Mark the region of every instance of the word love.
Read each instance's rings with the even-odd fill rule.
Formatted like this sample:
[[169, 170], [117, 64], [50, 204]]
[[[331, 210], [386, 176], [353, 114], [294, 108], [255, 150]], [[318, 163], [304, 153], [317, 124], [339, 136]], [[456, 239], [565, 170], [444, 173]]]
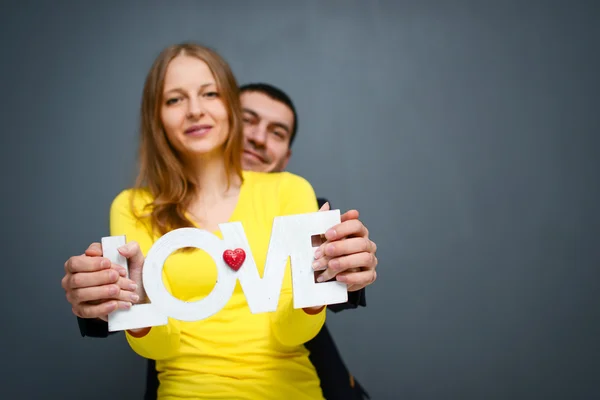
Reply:
[[[277, 217], [274, 220], [262, 279], [259, 273], [242, 225], [238, 222], [219, 224], [223, 239], [207, 231], [196, 228], [183, 228], [172, 231], [159, 238], [148, 251], [142, 271], [142, 281], [150, 303], [134, 305], [128, 310], [119, 310], [109, 314], [109, 331], [116, 331], [166, 325], [169, 317], [183, 321], [198, 321], [209, 317], [220, 311], [230, 300], [238, 279], [252, 313], [274, 312], [277, 308], [287, 261], [290, 257], [292, 278], [293, 308], [302, 308], [347, 302], [347, 284], [335, 281], [315, 283], [312, 265], [315, 250], [312, 246], [312, 236], [324, 234], [328, 229], [340, 222], [340, 210], [332, 210], [311, 213]], [[185, 302], [171, 295], [163, 284], [162, 273], [166, 259], [174, 252], [185, 247], [193, 247], [203, 250], [212, 257], [217, 267], [217, 281], [209, 296], [194, 302]], [[127, 261], [116, 249], [126, 243], [125, 236], [112, 236], [102, 238], [104, 256], [127, 269]]]

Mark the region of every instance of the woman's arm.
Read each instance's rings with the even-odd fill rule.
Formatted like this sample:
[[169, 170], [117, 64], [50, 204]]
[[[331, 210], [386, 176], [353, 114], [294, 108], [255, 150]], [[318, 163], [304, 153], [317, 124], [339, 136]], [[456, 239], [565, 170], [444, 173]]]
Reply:
[[[291, 346], [300, 345], [314, 338], [321, 329], [326, 319], [326, 306], [301, 309], [293, 309], [293, 303], [292, 284], [290, 268], [286, 268], [278, 308], [272, 315], [271, 320], [274, 334], [278, 341], [285, 345]], [[310, 183], [303, 178], [289, 173], [283, 173], [280, 189], [280, 202], [281, 206], [279, 216], [307, 213], [318, 211], [317, 199]]]
[[[167, 325], [139, 329], [126, 332], [126, 338], [132, 349], [138, 354], [143, 357], [156, 360], [164, 359], [176, 354], [180, 346], [180, 322], [169, 318]], [[132, 250], [142, 253], [137, 256], [143, 259], [150, 249], [154, 242], [153, 237], [146, 224], [139, 221], [132, 212], [130, 208], [130, 196], [134, 195], [134, 190], [126, 190], [118, 195], [113, 202], [110, 211], [110, 232], [111, 236], [125, 235], [127, 244], [131, 247], [131, 242], [136, 242], [140, 248]], [[137, 193], [134, 205], [137, 210], [141, 210], [145, 203], [151, 200], [148, 196]], [[142, 286], [141, 274], [137, 274], [138, 286]], [[168, 289], [169, 283], [163, 271], [163, 280]], [[140, 266], [144, 267], [142, 262]]]

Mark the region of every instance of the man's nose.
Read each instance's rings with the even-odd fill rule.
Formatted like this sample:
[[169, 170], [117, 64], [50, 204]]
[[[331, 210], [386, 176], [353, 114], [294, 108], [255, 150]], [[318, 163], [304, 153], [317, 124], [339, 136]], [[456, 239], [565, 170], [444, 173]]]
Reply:
[[256, 127], [256, 128], [251, 130], [249, 137], [249, 140], [255, 144], [256, 145], [261, 146], [265, 146], [266, 144], [267, 137], [267, 133], [265, 129], [260, 127]]

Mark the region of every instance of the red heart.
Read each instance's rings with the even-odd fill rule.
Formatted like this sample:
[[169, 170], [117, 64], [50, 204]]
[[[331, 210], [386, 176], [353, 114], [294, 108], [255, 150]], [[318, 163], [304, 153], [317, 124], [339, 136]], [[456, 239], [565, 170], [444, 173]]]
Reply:
[[233, 270], [238, 271], [242, 265], [245, 259], [246, 255], [244, 249], [238, 248], [234, 250], [226, 250], [223, 254], [223, 258], [226, 264], [230, 266]]

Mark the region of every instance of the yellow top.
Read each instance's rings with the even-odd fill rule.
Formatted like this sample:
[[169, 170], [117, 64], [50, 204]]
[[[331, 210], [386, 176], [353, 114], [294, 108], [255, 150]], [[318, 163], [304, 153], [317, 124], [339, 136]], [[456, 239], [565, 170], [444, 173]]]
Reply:
[[[257, 314], [251, 314], [238, 280], [232, 298], [221, 311], [206, 319], [196, 322], [187, 322], [170, 319], [168, 325], [153, 327], [147, 335], [141, 338], [126, 335], [131, 348], [142, 357], [157, 360], [156, 364], [160, 382], [158, 399], [190, 398], [197, 399], [275, 399], [280, 400], [323, 399], [319, 379], [303, 344], [316, 336], [325, 322], [326, 310], [310, 316], [301, 309], [293, 309], [291, 275], [288, 260], [277, 311]], [[244, 171], [244, 182], [241, 188], [238, 202], [230, 220], [242, 222], [257, 267], [262, 277], [274, 216], [317, 212], [317, 201], [312, 186], [304, 179], [290, 173], [263, 173]], [[213, 289], [217, 274], [216, 265], [207, 253], [197, 249], [190, 253], [174, 253], [166, 260], [162, 278], [171, 294], [184, 301], [194, 301], [207, 296]], [[133, 188], [120, 193], [113, 202], [110, 214], [110, 235], [126, 235], [127, 241], [137, 240], [145, 256], [157, 237], [150, 235], [143, 225], [136, 221], [128, 205]], [[135, 207], [142, 207], [152, 197], [145, 191], [136, 197]], [[221, 238], [221, 232], [212, 232]]]

